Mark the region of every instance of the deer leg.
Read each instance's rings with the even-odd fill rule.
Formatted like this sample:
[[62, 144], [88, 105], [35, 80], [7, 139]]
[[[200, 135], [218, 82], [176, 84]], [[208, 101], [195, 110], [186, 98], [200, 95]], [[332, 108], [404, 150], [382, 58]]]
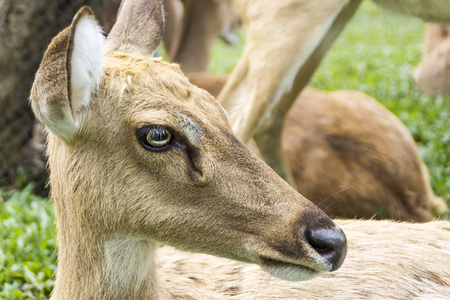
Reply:
[[[277, 3], [271, 2], [261, 4], [257, 2], [252, 2], [240, 8], [247, 26], [247, 39], [243, 54], [232, 75], [219, 96], [219, 100], [228, 111], [232, 127], [242, 141], [246, 143], [273, 114], [273, 110], [287, 105], [283, 102], [288, 102], [284, 94], [290, 94], [293, 101], [311, 76], [303, 76], [303, 84], [297, 79], [299, 71], [305, 71], [304, 65], [318, 49], [325, 49], [321, 46], [330, 31], [335, 33], [334, 22], [341, 13], [348, 10], [352, 7], [356, 8], [360, 1], [301, 1], [285, 0]], [[308, 71], [311, 75], [313, 70]]]
[[[342, 2], [338, 5], [324, 10], [323, 6], [314, 7], [315, 10], [322, 9], [321, 13], [313, 14], [309, 11], [305, 17], [314, 18], [314, 27], [283, 38], [283, 43], [269, 43], [256, 47], [254, 41], [264, 41], [263, 35], [274, 31], [261, 32], [260, 26], [249, 24], [249, 41], [244, 54], [252, 52], [242, 60], [219, 96], [219, 100], [230, 113], [230, 118], [233, 128], [239, 137], [246, 143], [253, 135], [265, 160], [275, 171], [293, 186], [292, 175], [287, 166], [283, 155], [281, 138], [285, 117], [290, 107], [300, 92], [307, 83], [327, 51], [353, 15], [361, 1], [355, 0], [350, 2]], [[301, 19], [293, 30], [305, 25], [305, 20]], [[238, 100], [245, 105], [238, 110], [232, 108], [238, 106]], [[262, 55], [269, 56], [274, 54], [278, 57], [263, 59]], [[289, 18], [283, 26], [293, 26]], [[272, 36], [268, 41], [280, 39], [276, 36]], [[276, 63], [270, 64], [266, 63], [272, 59]], [[309, 27], [313, 20], [306, 22]], [[267, 52], [268, 46], [272, 54]], [[265, 64], [257, 63], [264, 60]], [[291, 7], [292, 10], [299, 7]]]
[[184, 6], [183, 25], [182, 31], [179, 37], [179, 42], [178, 47], [174, 53], [172, 51], [171, 60], [179, 64], [184, 72], [199, 72], [207, 70], [211, 48], [215, 38], [226, 28], [232, 27], [236, 20], [234, 8], [230, 0], [217, 1], [207, 0], [183, 1]]
[[334, 21], [332, 26], [309, 58], [299, 70], [296, 75], [292, 89], [284, 94], [268, 119], [266, 119], [266, 123], [260, 125], [254, 136], [256, 142], [263, 158], [279, 175], [295, 188], [292, 172], [287, 164], [284, 154], [282, 144], [282, 133], [286, 116], [291, 106], [298, 96], [300, 92], [306, 85], [317, 68], [328, 50], [334, 41], [339, 35], [355, 12], [361, 1], [352, 1], [348, 6], [344, 7]]
[[290, 168], [289, 167], [283, 150], [282, 143], [282, 137], [283, 124], [278, 124], [282, 126], [275, 126], [265, 131], [261, 134], [257, 134], [253, 137], [263, 158], [266, 163], [281, 177], [293, 187], [296, 188], [295, 182]]

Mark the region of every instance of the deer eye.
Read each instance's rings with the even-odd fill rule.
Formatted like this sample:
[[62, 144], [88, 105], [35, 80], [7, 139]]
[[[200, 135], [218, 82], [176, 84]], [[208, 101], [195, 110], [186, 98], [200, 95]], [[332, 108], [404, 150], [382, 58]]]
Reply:
[[158, 125], [149, 126], [143, 127], [137, 130], [136, 134], [140, 142], [145, 148], [153, 150], [161, 150], [168, 145], [169, 145], [172, 139], [172, 135], [169, 129], [164, 126]]

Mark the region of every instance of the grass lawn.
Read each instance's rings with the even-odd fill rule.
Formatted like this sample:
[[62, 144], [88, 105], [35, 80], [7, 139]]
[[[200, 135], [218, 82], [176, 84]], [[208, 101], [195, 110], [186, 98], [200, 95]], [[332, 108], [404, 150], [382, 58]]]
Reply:
[[[450, 163], [450, 98], [439, 97], [433, 98], [425, 96], [413, 86], [410, 77], [413, 68], [420, 60], [425, 23], [417, 19], [396, 15], [381, 9], [366, 0], [329, 53], [311, 82], [312, 86], [325, 90], [349, 89], [362, 91], [374, 97], [401, 119], [411, 131], [420, 148], [421, 154], [430, 171], [432, 185], [436, 194], [444, 198], [450, 203]], [[6, 192], [0, 188], [0, 299], [47, 299], [53, 285], [53, 275], [56, 269], [55, 232], [52, 207], [48, 200], [33, 196], [29, 187], [19, 191]], [[240, 31], [241, 41], [239, 45], [229, 46], [220, 41], [215, 44], [210, 65], [210, 71], [218, 73], [230, 73], [236, 63], [243, 48], [244, 31]]]

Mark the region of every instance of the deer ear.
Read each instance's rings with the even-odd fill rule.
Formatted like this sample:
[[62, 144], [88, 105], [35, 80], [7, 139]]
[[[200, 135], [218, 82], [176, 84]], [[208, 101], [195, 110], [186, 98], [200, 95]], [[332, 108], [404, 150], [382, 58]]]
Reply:
[[53, 39], [45, 54], [35, 78], [31, 92], [31, 102], [33, 110], [39, 120], [52, 132], [66, 141], [70, 141], [73, 136], [82, 126], [84, 113], [90, 102], [92, 95], [97, 89], [101, 81], [103, 71], [102, 67], [105, 39], [90, 7], [83, 7], [78, 11], [69, 27], [64, 30]]
[[130, 55], [137, 55], [150, 56], [154, 54], [162, 38], [164, 27], [164, 11], [160, 0], [123, 0], [120, 6], [116, 22], [108, 35], [106, 49], [107, 52], [118, 52]]

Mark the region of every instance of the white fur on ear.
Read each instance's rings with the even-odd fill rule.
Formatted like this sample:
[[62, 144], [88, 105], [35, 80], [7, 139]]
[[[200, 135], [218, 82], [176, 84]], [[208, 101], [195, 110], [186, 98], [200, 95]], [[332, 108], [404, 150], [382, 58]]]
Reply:
[[71, 60], [71, 72], [70, 76], [71, 94], [70, 96], [72, 105], [73, 113], [76, 115], [79, 109], [89, 105], [92, 93], [97, 89], [101, 81], [103, 72], [103, 63], [105, 39], [101, 28], [95, 19], [89, 16], [85, 16], [78, 23], [75, 31], [73, 43], [73, 50]]

